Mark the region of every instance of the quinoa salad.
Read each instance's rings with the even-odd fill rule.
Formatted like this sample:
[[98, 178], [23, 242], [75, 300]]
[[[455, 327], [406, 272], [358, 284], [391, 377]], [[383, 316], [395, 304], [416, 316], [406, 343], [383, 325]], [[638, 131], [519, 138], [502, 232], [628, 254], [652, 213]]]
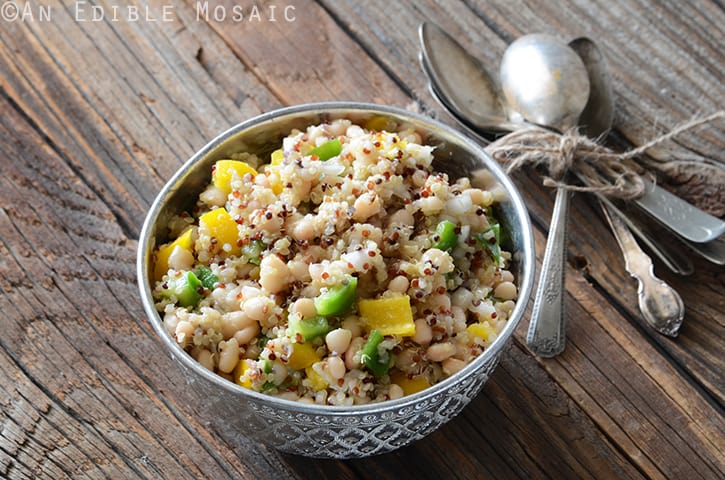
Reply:
[[511, 253], [501, 249], [503, 232], [493, 214], [494, 192], [472, 186], [468, 177], [454, 181], [432, 169], [434, 147], [426, 145], [417, 131], [390, 125], [379, 117], [361, 125], [342, 119], [291, 131], [271, 155], [259, 156], [241, 151], [211, 166], [211, 180], [191, 210], [173, 218], [168, 226], [169, 242], [156, 247], [152, 261], [153, 296], [167, 332], [202, 366], [243, 387], [290, 400], [327, 405], [353, 405], [399, 398], [426, 388], [458, 372], [495, 340], [514, 308], [518, 291], [509, 267]]

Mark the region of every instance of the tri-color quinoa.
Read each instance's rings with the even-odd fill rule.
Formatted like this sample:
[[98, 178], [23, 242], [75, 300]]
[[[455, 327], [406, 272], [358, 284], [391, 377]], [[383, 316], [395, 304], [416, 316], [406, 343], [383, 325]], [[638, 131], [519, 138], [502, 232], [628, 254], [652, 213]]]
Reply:
[[345, 119], [293, 131], [268, 159], [243, 152], [214, 164], [211, 183], [200, 195], [193, 211], [178, 217], [169, 224], [171, 242], [158, 247], [154, 257], [155, 299], [167, 330], [186, 351], [203, 366], [244, 387], [288, 399], [332, 405], [348, 405], [393, 399], [421, 390], [460, 370], [496, 338], [514, 307], [517, 290], [508, 265], [511, 253], [501, 250], [499, 225], [490, 213], [495, 194], [472, 186], [466, 177], [450, 183], [446, 175], [432, 171], [433, 147], [422, 145], [420, 134], [402, 127], [393, 134], [368, 124], [366, 129]]

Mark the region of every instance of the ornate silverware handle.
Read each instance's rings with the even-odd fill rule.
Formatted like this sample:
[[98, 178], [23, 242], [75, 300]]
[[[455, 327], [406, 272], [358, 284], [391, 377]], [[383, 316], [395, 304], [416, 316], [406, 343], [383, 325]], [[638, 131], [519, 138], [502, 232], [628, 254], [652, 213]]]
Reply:
[[532, 315], [526, 340], [528, 345], [535, 354], [542, 357], [553, 357], [561, 353], [565, 347], [565, 319], [564, 302], [566, 259], [567, 229], [569, 200], [570, 192], [560, 187], [557, 191], [548, 238], [534, 303]]
[[652, 259], [639, 247], [634, 237], [618, 214], [604, 204], [600, 202], [603, 211], [610, 225], [624, 256], [627, 270], [638, 282], [638, 301], [640, 310], [647, 323], [660, 333], [670, 336], [676, 336], [684, 318], [684, 305], [680, 296], [672, 287], [654, 275]]

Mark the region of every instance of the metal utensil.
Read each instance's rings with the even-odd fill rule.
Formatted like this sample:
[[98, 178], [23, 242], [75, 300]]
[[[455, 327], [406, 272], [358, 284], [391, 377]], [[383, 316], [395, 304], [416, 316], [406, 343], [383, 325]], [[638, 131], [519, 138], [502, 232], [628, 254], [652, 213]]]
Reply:
[[602, 138], [609, 132], [613, 123], [614, 115], [614, 99], [611, 74], [607, 65], [606, 59], [596, 44], [590, 39], [586, 37], [580, 37], [569, 42], [569, 46], [575, 51], [582, 61], [587, 71], [590, 87], [590, 94], [586, 105], [579, 118], [578, 124], [581, 132], [591, 138], [597, 139]]
[[714, 216], [707, 213], [655, 184], [645, 180], [646, 192], [643, 196], [633, 201], [643, 210], [657, 220], [667, 219], [667, 222], [660, 222], [664, 226], [684, 239], [692, 242], [701, 243], [711, 242], [725, 233], [725, 222]]
[[663, 281], [655, 276], [652, 261], [641, 249], [631, 233], [618, 214], [610, 211], [609, 207], [602, 203], [602, 209], [612, 229], [625, 258], [626, 269], [638, 282], [638, 301], [640, 310], [644, 318], [651, 327], [663, 334], [673, 337], [677, 335], [683, 320], [685, 309], [681, 298], [677, 292]]
[[[421, 26], [422, 65], [429, 77], [433, 94], [446, 109], [450, 111], [459, 122], [485, 136], [493, 132], [504, 130], [511, 131], [526, 127], [526, 123], [504, 109], [508, 117], [492, 126], [492, 122], [501, 114], [487, 111], [491, 104], [489, 85], [496, 85], [492, 77], [483, 70], [478, 75], [447, 77], [448, 72], [457, 70], [450, 67], [450, 63], [457, 62], [471, 66], [479, 63], [464, 48], [439, 28], [431, 24], [424, 24], [429, 32], [436, 30], [435, 34], [423, 35], [424, 26]], [[677, 235], [691, 242], [708, 242], [720, 236], [725, 230], [725, 222], [709, 214], [680, 198], [670, 194], [660, 186], [650, 184], [642, 197], [634, 202], [637, 207], [645, 211], [655, 220]], [[709, 259], [713, 256], [706, 252], [711, 249], [693, 246], [693, 250]], [[593, 123], [584, 115], [581, 121], [590, 137], [589, 127]], [[440, 58], [451, 60], [444, 69], [435, 63]], [[445, 41], [439, 42], [437, 36], [444, 36]], [[487, 92], [479, 97], [476, 92]], [[500, 112], [497, 106], [495, 111]]]
[[[421, 52], [421, 63], [430, 80], [431, 89], [441, 102], [445, 102], [446, 109], [458, 112], [460, 119], [470, 126], [474, 126], [488, 132], [513, 130], [520, 128], [509, 121], [501, 99], [498, 86], [482, 64], [465, 52], [459, 44], [438, 26], [428, 23], [422, 23], [419, 29], [419, 36], [422, 47]], [[439, 93], [455, 90], [459, 91], [455, 97]]]
[[[502, 90], [509, 106], [527, 121], [563, 132], [575, 126], [588, 101], [590, 87], [586, 68], [577, 54], [566, 44], [549, 35], [535, 34], [522, 37], [513, 42], [504, 53], [500, 69]], [[543, 357], [554, 357], [565, 349], [565, 328], [566, 320], [564, 304], [568, 207], [570, 194], [566, 189], [558, 188], [556, 195], [549, 232], [527, 337], [527, 343], [534, 353]]]
[[676, 245], [663, 244], [654, 233], [647, 226], [631, 216], [631, 212], [626, 213], [615, 206], [612, 202], [602, 195], [596, 194], [600, 202], [605, 204], [609, 210], [617, 214], [642, 244], [646, 245], [649, 251], [659, 258], [660, 261], [671, 271], [676, 274], [683, 276], [691, 275], [694, 271], [694, 265], [690, 257], [685, 254], [685, 250], [677, 247]]

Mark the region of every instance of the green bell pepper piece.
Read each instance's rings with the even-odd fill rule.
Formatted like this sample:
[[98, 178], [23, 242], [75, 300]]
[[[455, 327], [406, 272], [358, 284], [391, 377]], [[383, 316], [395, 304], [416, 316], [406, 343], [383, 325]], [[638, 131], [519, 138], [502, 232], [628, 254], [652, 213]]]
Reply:
[[342, 150], [342, 146], [339, 139], [333, 139], [322, 144], [315, 148], [311, 149], [308, 153], [311, 157], [312, 155], [317, 156], [320, 161], [325, 161], [336, 156], [340, 154]]
[[219, 283], [219, 279], [208, 267], [204, 266], [199, 266], [196, 271], [196, 275], [204, 287], [210, 290], [214, 289], [217, 283]]
[[500, 224], [494, 222], [486, 231], [474, 234], [474, 238], [486, 249], [488, 250], [497, 265], [501, 265], [500, 233]]
[[328, 333], [331, 329], [325, 316], [318, 315], [308, 319], [302, 319], [296, 316], [290, 316], [287, 331], [288, 336], [295, 338], [299, 332], [304, 341], [312, 340]]
[[163, 294], [168, 298], [174, 295], [181, 306], [185, 307], [194, 306], [198, 303], [202, 296], [199, 292], [200, 287], [202, 287], [202, 283], [193, 272], [189, 271], [180, 277], [171, 279], [167, 283], [168, 288], [163, 290]]
[[393, 364], [393, 354], [385, 349], [382, 353], [379, 347], [384, 338], [382, 334], [377, 330], [371, 330], [367, 341], [362, 348], [361, 360], [364, 366], [369, 370], [377, 377], [381, 377], [385, 375]]
[[241, 247], [242, 255], [247, 258], [249, 263], [256, 265], [260, 265], [261, 261], [261, 257], [262, 253], [266, 248], [265, 244], [260, 240], [252, 240], [251, 242]]
[[314, 299], [314, 303], [317, 313], [323, 316], [340, 315], [348, 311], [354, 302], [356, 297], [356, 288], [358, 284], [358, 278], [351, 276], [341, 284], [331, 288]]
[[455, 232], [457, 226], [452, 222], [448, 220], [444, 220], [438, 224], [438, 225], [433, 236], [433, 243], [432, 247], [445, 251], [452, 249], [458, 244], [458, 236]]

